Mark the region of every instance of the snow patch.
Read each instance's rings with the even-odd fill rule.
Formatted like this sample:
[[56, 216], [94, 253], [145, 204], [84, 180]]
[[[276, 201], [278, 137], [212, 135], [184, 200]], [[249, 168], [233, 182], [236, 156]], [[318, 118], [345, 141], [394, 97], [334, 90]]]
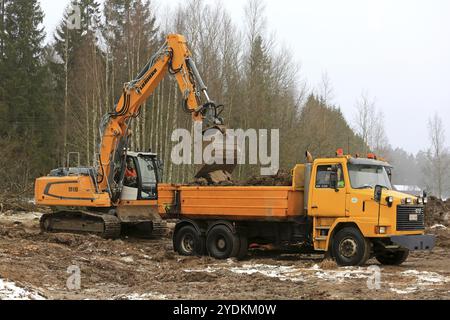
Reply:
[[164, 300], [168, 299], [166, 295], [161, 294], [153, 292], [149, 292], [149, 293], [140, 294], [136, 293], [128, 295], [122, 296], [117, 297], [121, 299], [132, 300]]
[[419, 288], [415, 287], [408, 287], [404, 289], [403, 290], [394, 288], [390, 288], [390, 290], [398, 294], [407, 294], [414, 293]]
[[0, 300], [43, 300], [47, 299], [36, 292], [25, 289], [17, 286], [14, 282], [5, 281], [0, 279]]
[[248, 274], [250, 275], [258, 273], [271, 278], [277, 278], [283, 281], [289, 280], [295, 282], [303, 282], [306, 280], [302, 277], [302, 273], [301, 269], [297, 269], [292, 266], [281, 266], [258, 264], [252, 265], [244, 265], [241, 267], [234, 267], [229, 269], [231, 272], [239, 274]]
[[[229, 271], [236, 274], [245, 275], [250, 275], [259, 274], [271, 278], [278, 279], [282, 281], [303, 282], [316, 279], [337, 283], [339, 284], [349, 280], [363, 280], [373, 276], [373, 270], [367, 267], [342, 267], [334, 269], [323, 269], [316, 264], [308, 268], [303, 268], [292, 266], [283, 266], [263, 264], [245, 264], [241, 266], [231, 266], [226, 263], [209, 266], [201, 269], [187, 269], [183, 272], [200, 272], [213, 273], [219, 271]], [[446, 277], [434, 272], [411, 270], [407, 270], [397, 274], [402, 277], [411, 277], [416, 278], [409, 282], [411, 286], [404, 288], [394, 288], [393, 284], [389, 284], [390, 290], [399, 294], [408, 294], [416, 291], [420, 288], [429, 287], [435, 285], [441, 285], [450, 282], [450, 277]], [[389, 274], [382, 271], [381, 276]]]
[[203, 272], [212, 273], [221, 270], [226, 270], [238, 274], [243, 274], [248, 275], [259, 274], [271, 278], [276, 278], [282, 281], [304, 282], [311, 278], [316, 278], [328, 281], [338, 282], [340, 283], [349, 279], [366, 279], [374, 273], [366, 268], [345, 267], [334, 270], [323, 270], [320, 266], [316, 264], [309, 268], [298, 268], [294, 266], [284, 266], [261, 264], [245, 264], [241, 266], [230, 267], [223, 264], [221, 265], [209, 266], [202, 269], [187, 269], [183, 272]]
[[423, 271], [412, 270], [408, 270], [401, 273], [401, 274], [405, 276], [414, 276], [417, 278], [417, 282], [423, 285], [430, 284], [441, 284], [445, 283], [450, 282], [450, 278], [441, 275], [435, 272]]
[[206, 267], [208, 268], [202, 269], [186, 269], [182, 271], [189, 273], [200, 272], [213, 273], [217, 272], [217, 271], [222, 268], [214, 268], [210, 266]]
[[434, 229], [442, 229], [444, 230], [448, 228], [444, 225], [440, 224], [436, 224], [432, 226], [429, 228]]
[[308, 270], [315, 271], [315, 276], [320, 279], [329, 281], [338, 282], [342, 282], [349, 279], [363, 279], [367, 278], [374, 273], [366, 268], [358, 267], [343, 267], [336, 270], [323, 270], [316, 265]]

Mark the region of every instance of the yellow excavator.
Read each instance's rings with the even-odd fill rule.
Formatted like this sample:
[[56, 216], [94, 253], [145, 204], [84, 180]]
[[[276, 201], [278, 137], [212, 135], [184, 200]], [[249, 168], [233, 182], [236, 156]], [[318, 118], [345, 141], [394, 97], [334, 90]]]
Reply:
[[[125, 229], [136, 228], [149, 234], [149, 228], [154, 236], [164, 231], [164, 224], [157, 211], [157, 187], [162, 178], [161, 163], [155, 154], [147, 152], [130, 152], [128, 147], [132, 133], [130, 129], [133, 119], [139, 116], [143, 104], [150, 97], [167, 73], [175, 77], [183, 98], [182, 109], [192, 116], [193, 121], [201, 122], [204, 135], [212, 136], [225, 133], [224, 120], [219, 116], [223, 107], [215, 104], [209, 97], [206, 86], [201, 77], [183, 36], [171, 33], [167, 38], [165, 43], [150, 60], [135, 79], [124, 85], [123, 93], [113, 111], [104, 116], [101, 123], [102, 136], [97, 167], [68, 167], [52, 170], [48, 176], [37, 178], [35, 185], [35, 204], [53, 207], [54, 212], [42, 216], [40, 223], [42, 231], [53, 232], [95, 233], [106, 238], [118, 238]], [[230, 180], [234, 165], [211, 165], [202, 167], [196, 177], [205, 179], [210, 183]], [[224, 150], [226, 155], [231, 150]]]

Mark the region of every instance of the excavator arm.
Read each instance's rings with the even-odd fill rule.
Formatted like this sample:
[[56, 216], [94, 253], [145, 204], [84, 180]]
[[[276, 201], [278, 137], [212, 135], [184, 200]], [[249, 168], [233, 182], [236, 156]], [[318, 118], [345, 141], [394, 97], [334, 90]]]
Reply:
[[[138, 116], [144, 103], [152, 94], [168, 72], [175, 77], [183, 97], [183, 109], [192, 116], [193, 121], [201, 122], [203, 126], [203, 132], [214, 129], [224, 132], [223, 120], [219, 117], [218, 108], [210, 99], [207, 90], [192, 58], [184, 37], [176, 34], [168, 35], [164, 45], [151, 59], [140, 73], [136, 79], [124, 85], [123, 93], [118, 102], [114, 111], [104, 117], [101, 128], [102, 139], [100, 149], [100, 169], [98, 173], [98, 185], [100, 190], [108, 191], [113, 201], [117, 200], [122, 186], [123, 176], [118, 178], [117, 174], [123, 171], [124, 163], [128, 146], [128, 140], [131, 135], [130, 127], [132, 119]], [[201, 174], [205, 176], [218, 168], [211, 167], [211, 171], [202, 167]], [[225, 176], [230, 176], [232, 172], [226, 172]]]

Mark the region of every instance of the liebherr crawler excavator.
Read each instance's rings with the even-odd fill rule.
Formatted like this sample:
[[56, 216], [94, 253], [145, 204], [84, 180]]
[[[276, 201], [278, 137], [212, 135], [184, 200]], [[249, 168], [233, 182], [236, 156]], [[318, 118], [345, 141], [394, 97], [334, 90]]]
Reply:
[[[183, 36], [173, 34], [168, 36], [164, 45], [150, 60], [135, 79], [124, 85], [123, 93], [113, 111], [104, 116], [100, 129], [102, 136], [99, 152], [98, 166], [92, 167], [61, 168], [54, 170], [47, 176], [36, 179], [35, 187], [35, 204], [53, 207], [53, 213], [43, 215], [40, 222], [42, 231], [95, 233], [107, 238], [115, 238], [120, 236], [122, 230], [128, 226], [137, 226], [147, 230], [149, 226], [155, 235], [164, 225], [157, 211], [157, 192], [158, 184], [161, 180], [161, 164], [156, 154], [141, 152], [128, 152], [131, 123], [134, 118], [138, 117], [143, 104], [152, 94], [168, 72], [175, 77], [183, 97], [183, 110], [191, 115], [193, 120], [201, 122], [203, 127], [203, 134], [212, 135], [225, 132], [224, 122], [220, 115], [221, 106], [218, 106], [211, 100]], [[214, 166], [202, 167], [197, 176], [209, 180], [220, 177], [225, 180], [230, 178], [234, 165]], [[127, 174], [128, 169], [134, 173]]]

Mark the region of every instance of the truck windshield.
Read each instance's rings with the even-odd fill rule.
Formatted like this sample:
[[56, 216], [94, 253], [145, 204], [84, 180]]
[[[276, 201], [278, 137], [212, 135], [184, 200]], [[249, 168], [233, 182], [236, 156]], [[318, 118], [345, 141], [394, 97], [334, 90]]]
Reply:
[[357, 189], [373, 188], [377, 185], [380, 185], [389, 189], [392, 189], [392, 187], [388, 174], [386, 170], [383, 166], [370, 165], [348, 164], [349, 175], [352, 188]]

